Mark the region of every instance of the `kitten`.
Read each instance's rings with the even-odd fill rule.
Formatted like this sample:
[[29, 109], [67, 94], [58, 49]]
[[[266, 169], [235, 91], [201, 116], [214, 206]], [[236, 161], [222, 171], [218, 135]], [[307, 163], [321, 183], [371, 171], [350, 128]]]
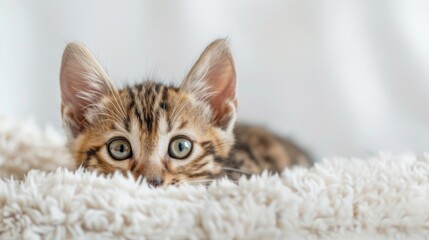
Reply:
[[60, 76], [62, 102], [61, 106], [63, 125], [67, 134], [70, 149], [77, 166], [105, 173], [130, 171], [134, 177], [144, 176], [153, 186], [176, 184], [184, 182], [207, 182], [220, 176], [226, 175], [235, 180], [242, 174], [258, 173], [266, 169], [276, 172], [296, 164], [307, 166], [312, 164], [306, 153], [289, 141], [278, 137], [263, 129], [249, 125], [235, 124], [237, 116], [236, 83], [236, 72], [233, 59], [228, 43], [224, 40], [216, 40], [206, 48], [179, 87], [169, 86], [149, 81], [119, 89], [115, 88], [106, 73], [91, 54], [83, 45], [76, 43], [69, 43], [63, 54]]

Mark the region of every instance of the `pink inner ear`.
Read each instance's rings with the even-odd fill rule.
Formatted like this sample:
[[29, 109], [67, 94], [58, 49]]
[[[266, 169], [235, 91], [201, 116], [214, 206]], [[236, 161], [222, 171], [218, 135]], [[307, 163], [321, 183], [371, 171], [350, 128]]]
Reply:
[[79, 92], [84, 92], [90, 90], [88, 83], [84, 78], [85, 72], [84, 68], [75, 63], [76, 60], [72, 59], [68, 59], [63, 66], [60, 77], [61, 81], [61, 85], [62, 99], [63, 103], [66, 104], [73, 109], [73, 113], [75, 120], [80, 122], [83, 120], [84, 116], [83, 112], [84, 108], [90, 104], [88, 101], [78, 97]]
[[226, 54], [227, 55], [221, 55], [209, 69], [205, 78], [206, 83], [208, 84], [212, 93], [209, 99], [211, 105], [213, 110], [215, 122], [219, 125], [224, 125], [227, 123], [231, 113], [231, 109], [228, 104], [231, 101], [235, 103], [236, 87], [236, 76], [234, 64], [231, 56]]
[[62, 113], [68, 118], [67, 120], [74, 130], [81, 131], [85, 122], [85, 113], [86, 109], [90, 104], [98, 102], [102, 97], [108, 95], [113, 88], [107, 75], [89, 51], [82, 45], [78, 43], [70, 43], [64, 51], [63, 56], [60, 74], [60, 83], [63, 109], [67, 111]]
[[231, 59], [223, 57], [224, 58], [219, 59], [218, 63], [213, 66], [209, 71], [207, 77], [207, 81], [211, 88], [213, 92], [213, 96], [210, 98], [210, 102], [214, 111], [221, 115], [225, 108], [225, 104], [229, 101], [235, 100], [236, 84], [236, 76], [235, 72], [234, 65]]
[[230, 51], [228, 43], [223, 39], [218, 39], [208, 45], [190, 71], [181, 86], [184, 90], [194, 94], [200, 100], [208, 101], [213, 112], [213, 119], [216, 124], [223, 127], [223, 123], [228, 123], [233, 109], [229, 105], [230, 102], [236, 105], [236, 75], [234, 63], [232, 55]]

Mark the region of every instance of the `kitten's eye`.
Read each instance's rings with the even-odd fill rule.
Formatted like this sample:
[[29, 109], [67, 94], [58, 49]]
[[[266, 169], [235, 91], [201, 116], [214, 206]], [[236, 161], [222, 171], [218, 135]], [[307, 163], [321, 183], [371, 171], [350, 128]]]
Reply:
[[127, 139], [123, 138], [112, 138], [108, 143], [108, 151], [111, 157], [115, 159], [116, 160], [124, 160], [131, 157], [132, 155], [132, 151], [131, 146]]
[[169, 152], [170, 157], [177, 159], [183, 159], [189, 156], [192, 150], [193, 145], [191, 141], [185, 137], [183, 136], [179, 136], [172, 139], [169, 145], [168, 154]]

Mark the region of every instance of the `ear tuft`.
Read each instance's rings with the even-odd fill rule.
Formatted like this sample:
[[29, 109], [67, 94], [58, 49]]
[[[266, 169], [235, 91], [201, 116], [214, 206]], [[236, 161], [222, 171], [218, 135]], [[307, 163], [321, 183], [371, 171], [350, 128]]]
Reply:
[[225, 39], [219, 39], [208, 45], [208, 46], [203, 52], [186, 77], [180, 88], [193, 94], [199, 99], [207, 102], [211, 107], [213, 114], [213, 120], [219, 127], [226, 127], [230, 125], [232, 119], [235, 119], [236, 109], [236, 72], [233, 58], [228, 43]]

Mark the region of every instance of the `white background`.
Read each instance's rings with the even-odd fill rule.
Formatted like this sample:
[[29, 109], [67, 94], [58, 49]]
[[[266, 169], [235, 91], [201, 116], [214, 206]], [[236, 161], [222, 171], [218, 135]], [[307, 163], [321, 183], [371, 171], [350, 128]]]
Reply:
[[240, 120], [262, 124], [284, 135], [291, 136], [318, 157], [339, 156], [362, 156], [385, 150], [396, 152], [413, 151], [420, 153], [429, 149], [429, 1], [301, 1], [109, 1], [14, 1], [0, 0], [0, 115], [20, 120], [33, 116], [40, 125], [51, 124], [60, 129], [60, 98], [58, 78], [62, 51], [68, 41], [81, 41], [89, 47], [119, 86], [149, 78], [161, 81], [179, 83], [205, 46], [218, 37], [229, 37], [235, 55], [239, 78], [238, 89]]

